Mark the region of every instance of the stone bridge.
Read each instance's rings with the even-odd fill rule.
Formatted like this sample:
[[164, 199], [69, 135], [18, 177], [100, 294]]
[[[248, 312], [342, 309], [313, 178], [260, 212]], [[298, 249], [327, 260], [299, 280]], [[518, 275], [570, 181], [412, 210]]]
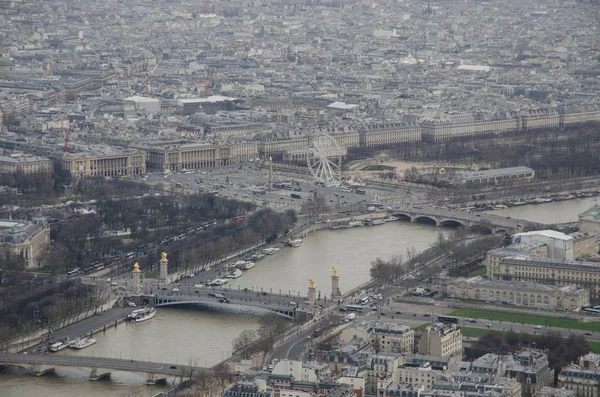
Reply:
[[[155, 295], [148, 295], [130, 298], [134, 301], [142, 305], [150, 305], [158, 307], [189, 305], [193, 305], [210, 310], [241, 314], [251, 314], [262, 315], [268, 313], [275, 313], [291, 319], [295, 318], [296, 309], [302, 307], [306, 306], [306, 297], [298, 296], [277, 294], [239, 290], [225, 289], [214, 289], [201, 288], [183, 292]], [[220, 294], [224, 294], [226, 301], [209, 296], [209, 294]]]
[[470, 227], [477, 230], [490, 233], [513, 233], [522, 231], [529, 227], [538, 228], [543, 228], [545, 225], [520, 219], [515, 219], [482, 212], [473, 212], [438, 208], [413, 206], [413, 207], [406, 206], [404, 207], [396, 207], [392, 210], [393, 214], [401, 220], [426, 223], [438, 226], [461, 226]]
[[89, 370], [89, 380], [96, 380], [110, 376], [111, 372], [119, 371], [145, 374], [147, 384], [153, 384], [165, 380], [169, 377], [179, 377], [188, 378], [191, 372], [197, 373], [210, 370], [202, 368], [191, 367], [184, 365], [179, 365], [131, 360], [99, 357], [75, 356], [52, 354], [41, 355], [27, 354], [0, 354], [0, 369], [9, 366], [15, 366], [24, 368], [30, 371], [36, 376], [41, 376], [55, 371], [56, 367], [68, 367]]

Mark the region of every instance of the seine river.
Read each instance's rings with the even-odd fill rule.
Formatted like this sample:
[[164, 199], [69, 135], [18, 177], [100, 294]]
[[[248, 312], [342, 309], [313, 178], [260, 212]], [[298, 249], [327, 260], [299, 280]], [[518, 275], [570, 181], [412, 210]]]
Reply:
[[[405, 254], [408, 247], [415, 247], [418, 251], [426, 248], [435, 241], [439, 232], [450, 233], [448, 229], [440, 229], [427, 225], [393, 222], [384, 225], [332, 231], [321, 230], [307, 236], [301, 246], [296, 248], [283, 248], [280, 253], [266, 257], [253, 268], [231, 284], [231, 288], [244, 287], [268, 290], [306, 294], [309, 278], [313, 278], [319, 291], [329, 296], [331, 285], [331, 267], [336, 266], [340, 275], [340, 288], [343, 292], [369, 280], [370, 262], [378, 257], [386, 259], [396, 255]], [[192, 359], [198, 366], [213, 365], [230, 355], [232, 341], [243, 329], [258, 329], [258, 317], [209, 313], [191, 309], [159, 308], [156, 316], [150, 321], [138, 324], [125, 324], [97, 336], [98, 343], [81, 351], [68, 351], [57, 354], [86, 355], [177, 363], [187, 363]], [[48, 397], [81, 396], [91, 397], [102, 396], [118, 396], [132, 394], [151, 396], [163, 390], [166, 386], [146, 386], [144, 377], [125, 373], [113, 373], [110, 380], [91, 382], [87, 380], [88, 373], [73, 369], [58, 369], [56, 375], [33, 377], [18, 369], [10, 368], [0, 372], [0, 393], [3, 397], [32, 396]]]
[[[369, 280], [370, 262], [377, 257], [387, 259], [396, 255], [405, 255], [408, 246], [421, 250], [434, 243], [439, 232], [449, 233], [449, 230], [425, 225], [394, 222], [383, 225], [332, 231], [322, 230], [307, 236], [301, 246], [296, 248], [283, 248], [279, 254], [268, 256], [240, 278], [231, 283], [231, 288], [246, 287], [271, 291], [305, 295], [309, 278], [314, 279], [319, 292], [329, 296], [331, 267], [336, 266], [340, 275], [340, 287], [343, 292]], [[81, 351], [69, 351], [58, 354], [87, 355], [178, 363], [187, 363], [191, 360], [199, 366], [211, 366], [230, 355], [232, 341], [243, 329], [258, 329], [258, 317], [210, 313], [191, 309], [160, 308], [155, 318], [141, 324], [125, 324], [97, 336], [98, 343]], [[0, 394], [4, 397], [38, 396], [45, 397], [84, 396], [89, 397], [138, 395], [151, 397], [166, 386], [146, 386], [144, 377], [127, 373], [114, 373], [109, 380], [91, 382], [87, 380], [88, 373], [73, 369], [58, 369], [56, 375], [33, 377], [22, 370], [11, 368], [0, 371]], [[596, 198], [582, 199], [498, 210], [493, 213], [540, 222], [571, 222], [577, 220], [577, 215], [598, 202]]]

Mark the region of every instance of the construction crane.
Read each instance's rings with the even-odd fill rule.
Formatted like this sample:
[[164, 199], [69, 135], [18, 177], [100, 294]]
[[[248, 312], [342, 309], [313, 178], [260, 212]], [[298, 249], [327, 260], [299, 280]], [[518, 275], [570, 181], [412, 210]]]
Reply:
[[70, 140], [71, 134], [71, 128], [69, 128], [66, 135], [64, 145], [64, 152], [67, 152], [68, 148], [68, 144]]
[[204, 80], [201, 80], [195, 82], [195, 83], [200, 89], [200, 87], [204, 87], [204, 96], [206, 97], [210, 96], [211, 92], [210, 88], [210, 84], [212, 81], [210, 78], [209, 72], [208, 71]]

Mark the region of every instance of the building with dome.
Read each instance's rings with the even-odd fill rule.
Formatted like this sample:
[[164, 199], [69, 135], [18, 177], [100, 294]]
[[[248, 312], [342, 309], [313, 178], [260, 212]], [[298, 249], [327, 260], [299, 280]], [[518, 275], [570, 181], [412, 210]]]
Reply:
[[37, 265], [37, 260], [44, 249], [48, 247], [50, 239], [50, 229], [45, 218], [35, 218], [31, 221], [17, 220], [0, 220], [0, 256], [5, 257], [16, 255], [23, 258], [27, 267], [32, 267]]
[[204, 126], [209, 124], [211, 120], [210, 121], [210, 116], [204, 112], [203, 111], [201, 107], [200, 107], [198, 112], [195, 113], [190, 116], [188, 120], [190, 125], [197, 126]]

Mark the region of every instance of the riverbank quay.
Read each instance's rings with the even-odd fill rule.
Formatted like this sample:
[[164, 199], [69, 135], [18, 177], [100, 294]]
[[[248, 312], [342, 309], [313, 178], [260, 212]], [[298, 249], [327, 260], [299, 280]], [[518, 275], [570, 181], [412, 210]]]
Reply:
[[[71, 337], [98, 332], [116, 321], [121, 322], [122, 313], [118, 310], [122, 299], [116, 296], [94, 310], [89, 310], [80, 313], [67, 325], [58, 329], [53, 330], [46, 328], [37, 331], [26, 335], [21, 335], [2, 347], [0, 351], [7, 353], [20, 353], [43, 345], [52, 340], [59, 340], [67, 336]], [[126, 313], [132, 310], [130, 308], [125, 308]]]

